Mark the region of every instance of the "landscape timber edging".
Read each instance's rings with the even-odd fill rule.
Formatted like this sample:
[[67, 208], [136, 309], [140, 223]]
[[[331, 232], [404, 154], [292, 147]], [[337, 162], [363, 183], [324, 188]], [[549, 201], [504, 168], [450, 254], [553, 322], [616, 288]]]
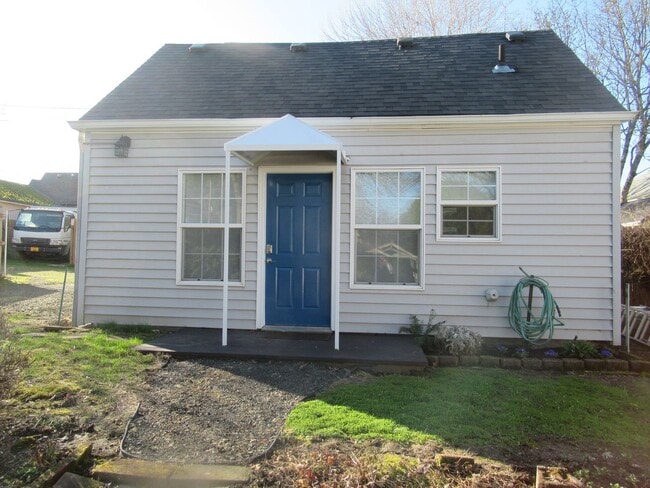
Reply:
[[428, 364], [433, 367], [450, 367], [463, 366], [512, 369], [542, 370], [549, 371], [577, 372], [588, 371], [650, 373], [650, 361], [646, 361], [634, 359], [602, 359], [550, 358], [539, 359], [529, 358], [501, 358], [494, 356], [467, 356], [427, 355]]

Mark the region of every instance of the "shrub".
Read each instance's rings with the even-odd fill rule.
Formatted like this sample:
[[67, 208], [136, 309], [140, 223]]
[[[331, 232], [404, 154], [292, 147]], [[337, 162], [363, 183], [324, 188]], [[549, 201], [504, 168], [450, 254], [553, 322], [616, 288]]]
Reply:
[[568, 343], [563, 347], [562, 356], [570, 358], [585, 359], [590, 358], [594, 358], [598, 356], [598, 350], [595, 345], [590, 342], [578, 340], [576, 336], [572, 341]]
[[644, 226], [624, 227], [621, 230], [622, 264], [622, 272], [624, 281], [631, 283], [641, 283], [650, 281], [650, 225], [642, 225]]
[[437, 340], [443, 343], [445, 348], [450, 354], [455, 356], [464, 355], [471, 355], [480, 353], [482, 345], [482, 337], [478, 334], [465, 327], [459, 326], [441, 326], [438, 331], [437, 336]]
[[3, 312], [0, 312], [0, 398], [6, 397], [12, 389], [19, 377], [21, 369], [25, 368], [28, 364], [28, 357], [26, 353], [19, 348], [8, 328], [6, 318]]
[[419, 318], [415, 315], [410, 316], [410, 326], [400, 328], [400, 333], [407, 333], [412, 335], [416, 343], [423, 349], [425, 353], [429, 353], [434, 352], [438, 345], [437, 342], [440, 327], [446, 322], [444, 321], [434, 322], [436, 315], [435, 310], [431, 309], [426, 326], [423, 324]]
[[465, 327], [459, 326], [450, 326], [444, 325], [445, 321], [434, 322], [436, 316], [435, 312], [432, 308], [427, 323], [425, 326], [415, 314], [410, 317], [411, 322], [409, 326], [400, 328], [400, 333], [408, 333], [414, 336], [416, 343], [422, 347], [425, 353], [431, 353], [437, 351], [445, 351], [454, 356], [478, 354], [482, 346], [482, 339], [480, 334], [474, 332]]

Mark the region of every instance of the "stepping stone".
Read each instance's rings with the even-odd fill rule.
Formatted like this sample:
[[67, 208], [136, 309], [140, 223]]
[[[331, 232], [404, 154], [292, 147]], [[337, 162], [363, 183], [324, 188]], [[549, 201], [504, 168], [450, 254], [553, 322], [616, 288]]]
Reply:
[[140, 487], [176, 487], [180, 488], [187, 487], [227, 487], [245, 483], [250, 477], [251, 473], [249, 467], [231, 464], [208, 465], [198, 464], [179, 464], [149, 461], [134, 459], [118, 459], [113, 461], [105, 462], [94, 469], [94, 476], [103, 481], [130, 484]]
[[69, 472], [65, 472], [52, 488], [102, 488], [106, 485], [98, 481], [87, 478]]

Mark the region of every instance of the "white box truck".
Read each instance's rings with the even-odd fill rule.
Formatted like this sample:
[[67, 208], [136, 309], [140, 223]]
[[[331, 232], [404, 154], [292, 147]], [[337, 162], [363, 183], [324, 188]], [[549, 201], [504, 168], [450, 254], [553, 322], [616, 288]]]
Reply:
[[73, 234], [73, 221], [76, 216], [76, 211], [71, 209], [47, 207], [32, 207], [22, 209], [16, 219], [13, 230], [12, 247], [26, 257], [33, 257], [39, 255], [55, 255], [68, 258], [71, 249]]

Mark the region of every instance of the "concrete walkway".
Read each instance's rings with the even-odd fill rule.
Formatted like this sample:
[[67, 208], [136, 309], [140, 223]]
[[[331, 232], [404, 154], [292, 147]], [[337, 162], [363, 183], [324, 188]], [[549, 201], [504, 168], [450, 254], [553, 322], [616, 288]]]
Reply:
[[427, 360], [420, 347], [415, 344], [413, 338], [407, 335], [340, 334], [340, 350], [334, 350], [333, 333], [308, 333], [265, 331], [261, 330], [253, 331], [231, 330], [228, 334], [228, 345], [224, 347], [221, 343], [221, 329], [183, 328], [136, 347], [138, 351], [145, 353], [168, 353], [175, 357], [190, 357], [306, 361], [323, 362], [344, 365], [370, 366], [376, 369], [411, 370], [421, 370], [428, 366]]

